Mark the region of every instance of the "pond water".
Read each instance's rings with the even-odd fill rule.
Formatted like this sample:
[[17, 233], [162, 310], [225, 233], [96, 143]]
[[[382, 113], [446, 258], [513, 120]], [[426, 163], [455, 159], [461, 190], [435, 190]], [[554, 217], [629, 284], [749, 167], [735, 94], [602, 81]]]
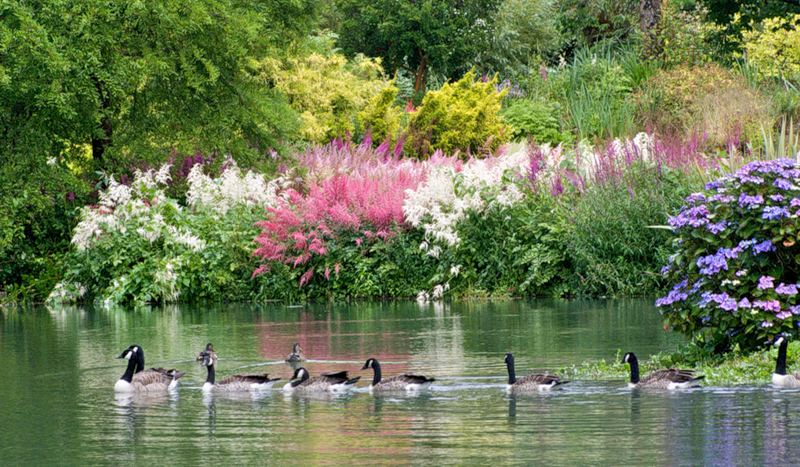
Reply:
[[[641, 357], [677, 347], [681, 338], [664, 332], [651, 300], [566, 301], [535, 300], [482, 303], [435, 303], [392, 302], [301, 306], [239, 304], [105, 310], [73, 307], [0, 309], [0, 465], [211, 465], [225, 462], [235, 465], [468, 465], [472, 464], [575, 465], [783, 465], [800, 456], [800, 393], [768, 386], [700, 389], [678, 392], [630, 391], [624, 381], [573, 381], [561, 391], [539, 395], [507, 395], [504, 353], [514, 352], [518, 376], [591, 360], [618, 358], [618, 351], [636, 351]], [[363, 378], [352, 394], [341, 396], [284, 396], [281, 381], [263, 395], [204, 396], [201, 390], [207, 371], [193, 360], [208, 342], [213, 342], [219, 356], [217, 379], [238, 372], [266, 372], [286, 379], [293, 371], [283, 360], [294, 342], [299, 342], [310, 360], [304, 365], [312, 374], [344, 368]], [[149, 366], [175, 367], [186, 372], [177, 391], [159, 396], [116, 397], [112, 387], [125, 370], [125, 362], [114, 358], [132, 344], [142, 345]], [[429, 393], [375, 397], [365, 390], [372, 371], [358, 371], [369, 356], [382, 361], [384, 376], [410, 370], [437, 378]]]

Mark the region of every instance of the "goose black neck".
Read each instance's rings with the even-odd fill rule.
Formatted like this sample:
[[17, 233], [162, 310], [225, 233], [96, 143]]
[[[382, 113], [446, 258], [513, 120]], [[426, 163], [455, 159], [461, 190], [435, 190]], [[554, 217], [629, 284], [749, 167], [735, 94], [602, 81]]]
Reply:
[[781, 375], [786, 375], [786, 360], [787, 354], [788, 340], [784, 339], [780, 344], [778, 354], [775, 373]]
[[381, 380], [382, 376], [381, 369], [379, 362], [377, 360], [373, 360], [373, 365], [374, 375], [372, 383], [373, 386], [377, 385]]
[[630, 381], [632, 384], [636, 384], [640, 381], [639, 371], [638, 358], [634, 355], [630, 355], [628, 362], [630, 366], [631, 372], [631, 376]]
[[128, 360], [128, 362], [126, 370], [121, 379], [131, 383], [135, 370], [137, 366], [137, 361], [132, 358]]
[[290, 383], [292, 387], [296, 387], [304, 382], [309, 379], [309, 375], [307, 371], [304, 371], [302, 377], [298, 380], [293, 381]]
[[514, 362], [513, 358], [508, 358], [506, 362], [509, 376], [509, 380], [508, 384], [514, 384], [516, 381], [515, 375]]
[[137, 368], [135, 369], [135, 373], [138, 373], [144, 370], [145, 364], [145, 360], [144, 356], [143, 351], [140, 346], [137, 351], [136, 354], [136, 360]]
[[213, 385], [215, 382], [215, 372], [214, 365], [210, 363], [207, 367], [208, 374], [207, 378], [206, 383], [209, 383]]

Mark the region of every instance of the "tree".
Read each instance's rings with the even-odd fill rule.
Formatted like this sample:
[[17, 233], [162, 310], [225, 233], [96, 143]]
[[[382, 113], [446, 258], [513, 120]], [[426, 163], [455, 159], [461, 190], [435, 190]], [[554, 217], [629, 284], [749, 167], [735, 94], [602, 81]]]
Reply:
[[416, 94], [425, 92], [428, 75], [431, 69], [450, 77], [459, 76], [468, 70], [474, 62], [479, 52], [489, 48], [489, 41], [493, 31], [494, 15], [501, 1], [497, 0], [338, 0], [338, 6], [344, 19], [341, 23], [339, 33], [339, 45], [348, 56], [358, 53], [381, 57], [387, 73], [395, 75], [400, 68], [406, 70], [414, 76], [414, 90]]
[[723, 27], [717, 41], [722, 44], [725, 49], [737, 49], [740, 45], [741, 31], [750, 29], [752, 23], [757, 23], [767, 18], [778, 17], [786, 17], [791, 14], [800, 14], [800, 0], [700, 0], [700, 3], [708, 9], [708, 18], [717, 24]]
[[10, 1], [0, 11], [0, 117], [3, 129], [0, 135], [0, 151], [5, 155], [30, 152], [33, 148], [49, 157], [60, 155], [78, 156], [90, 144], [93, 161], [100, 167], [108, 167], [108, 150], [114, 147], [121, 152], [153, 153], [181, 147], [226, 150], [251, 146], [264, 151], [291, 133], [291, 114], [278, 97], [247, 72], [252, 59], [279, 54], [295, 39], [306, 34], [314, 17], [314, 0], [292, 0], [241, 2], [232, 0], [154, 1], [55, 0], [46, 2]]

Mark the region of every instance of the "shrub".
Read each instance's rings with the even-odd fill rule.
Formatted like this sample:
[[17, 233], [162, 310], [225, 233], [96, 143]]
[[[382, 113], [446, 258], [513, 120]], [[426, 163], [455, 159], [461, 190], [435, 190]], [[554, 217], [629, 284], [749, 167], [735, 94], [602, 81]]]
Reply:
[[675, 251], [662, 271], [673, 285], [672, 291], [655, 303], [662, 309], [665, 324], [697, 341], [706, 348], [724, 349], [737, 345], [743, 350], [752, 350], [761, 346], [765, 340], [800, 323], [800, 305], [797, 301], [797, 290], [800, 268], [800, 236], [797, 219], [800, 214], [800, 189], [794, 183], [800, 176], [800, 167], [792, 158], [765, 162], [755, 161], [742, 166], [737, 172], [707, 184], [704, 191], [690, 195], [677, 216], [669, 218], [669, 222], [678, 237], [673, 243]]
[[274, 80], [276, 87], [288, 97], [291, 107], [300, 113], [303, 126], [300, 134], [308, 141], [320, 143], [328, 142], [333, 138], [341, 138], [357, 129], [354, 121], [359, 112], [363, 111], [374, 97], [380, 95], [386, 83], [379, 59], [371, 59], [358, 55], [351, 63], [339, 54], [322, 55], [313, 52], [309, 57], [289, 59], [284, 65], [269, 61], [267, 74]]
[[499, 115], [505, 90], [498, 93], [495, 89], [496, 77], [490, 81], [475, 80], [475, 74], [469, 71], [462, 79], [455, 83], [447, 83], [437, 91], [431, 91], [423, 98], [421, 107], [409, 117], [408, 128], [409, 140], [405, 148], [418, 158], [423, 159], [433, 154], [437, 149], [449, 155], [458, 149], [466, 154], [484, 151], [494, 152], [511, 137]]
[[234, 162], [230, 160], [220, 178], [212, 179], [202, 173], [203, 164], [194, 165], [188, 177], [187, 207], [165, 195], [171, 166], [165, 165], [158, 171], [138, 172], [131, 186], [122, 185], [111, 178], [107, 189], [101, 192], [99, 205], [84, 208], [72, 239], [75, 248], [68, 258], [64, 279], [51, 293], [50, 300], [71, 301], [87, 299], [105, 303], [210, 300], [231, 300], [252, 298], [259, 283], [248, 280], [256, 262], [251, 259], [252, 241], [258, 231], [252, 224], [263, 217], [264, 207], [274, 203], [279, 184], [275, 182], [266, 183], [265, 177], [249, 172], [243, 177]]
[[700, 67], [679, 66], [672, 69], [659, 71], [636, 91], [635, 96], [638, 106], [638, 120], [666, 138], [684, 139], [695, 133], [707, 133], [709, 137], [708, 144], [714, 147], [724, 147], [727, 141], [737, 138], [741, 134], [744, 140], [755, 140], [759, 135], [759, 123], [771, 127], [772, 119], [767, 98], [757, 91], [747, 87], [743, 78], [717, 65], [708, 65]]
[[546, 102], [533, 99], [523, 99], [513, 103], [500, 112], [505, 122], [509, 124], [513, 132], [513, 139], [530, 138], [537, 143], [542, 144], [547, 143], [554, 145], [567, 142], [571, 142], [573, 138], [570, 134], [561, 132], [561, 127], [554, 108]]
[[800, 13], [789, 17], [778, 17], [765, 19], [760, 25], [742, 33], [743, 45], [747, 52], [750, 60], [756, 65], [761, 73], [766, 76], [788, 79], [796, 83], [800, 82], [800, 26]]

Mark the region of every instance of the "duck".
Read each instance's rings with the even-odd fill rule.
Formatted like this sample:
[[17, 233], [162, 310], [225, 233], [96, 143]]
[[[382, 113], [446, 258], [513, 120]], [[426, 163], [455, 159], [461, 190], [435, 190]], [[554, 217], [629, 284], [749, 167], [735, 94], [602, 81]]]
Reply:
[[285, 362], [293, 363], [306, 361], [306, 357], [299, 353], [303, 351], [299, 343], [295, 343], [293, 346], [292, 352], [286, 357]]
[[115, 385], [114, 389], [116, 393], [149, 392], [160, 392], [175, 389], [177, 386], [179, 378], [183, 376], [185, 372], [173, 369], [153, 368], [147, 370], [143, 370], [145, 362], [143, 349], [138, 345], [132, 345], [116, 358], [128, 360], [128, 365], [125, 372]]
[[781, 332], [772, 340], [767, 343], [774, 345], [779, 347], [775, 371], [772, 376], [772, 383], [774, 387], [789, 388], [793, 388], [800, 387], [800, 372], [793, 374], [786, 374], [786, 362], [788, 342], [791, 336], [789, 333]]
[[350, 378], [347, 371], [331, 372], [323, 373], [318, 376], [311, 377], [308, 371], [303, 367], [296, 369], [291, 379], [292, 381], [284, 385], [284, 391], [289, 392], [301, 393], [306, 392], [348, 392], [360, 379], [360, 377]]
[[208, 374], [207, 379], [202, 388], [204, 393], [219, 392], [260, 391], [269, 389], [281, 378], [269, 378], [269, 374], [262, 374], [246, 373], [238, 374], [228, 377], [215, 384], [215, 365], [218, 359], [213, 347], [213, 343], [209, 343], [204, 351], [200, 352], [197, 361], [201, 362], [201, 366], [206, 366]]
[[416, 391], [426, 389], [436, 380], [427, 376], [408, 373], [404, 373], [386, 378], [382, 379], [380, 362], [374, 358], [369, 358], [361, 369], [362, 371], [372, 367], [374, 374], [373, 380], [369, 387], [370, 392], [407, 390], [405, 391]]
[[660, 389], [685, 389], [700, 386], [700, 381], [706, 376], [695, 376], [696, 370], [683, 370], [675, 368], [656, 370], [640, 380], [639, 373], [638, 359], [631, 351], [624, 355], [622, 362], [630, 364], [631, 375], [629, 387], [639, 389], [645, 388]]
[[567, 383], [570, 381], [561, 381], [559, 375], [545, 374], [533, 374], [517, 379], [515, 378], [514, 357], [510, 352], [505, 355], [505, 362], [507, 366], [509, 376], [509, 380], [507, 386], [507, 390], [511, 392], [544, 391], [548, 391]]

